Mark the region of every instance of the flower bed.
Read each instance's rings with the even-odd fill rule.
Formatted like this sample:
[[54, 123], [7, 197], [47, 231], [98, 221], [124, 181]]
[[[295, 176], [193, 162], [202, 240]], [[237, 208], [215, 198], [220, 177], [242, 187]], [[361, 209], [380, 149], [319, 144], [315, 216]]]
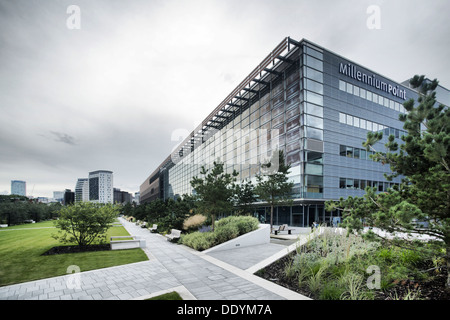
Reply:
[[[369, 241], [365, 241], [362, 237], [353, 235], [341, 235], [329, 229], [321, 235], [311, 240], [307, 244], [256, 273], [259, 276], [307, 296], [319, 300], [429, 300], [449, 300], [450, 296], [444, 289], [446, 274], [445, 265], [433, 269], [436, 262], [434, 254], [419, 253], [415, 250], [409, 250]], [[370, 287], [373, 273], [367, 272], [368, 267], [378, 266], [380, 272], [380, 281], [378, 287]]]
[[225, 242], [244, 234], [258, 229], [259, 222], [256, 218], [247, 216], [231, 216], [226, 218], [223, 218], [215, 223], [215, 232], [202, 232], [198, 231], [185, 235], [181, 235], [180, 243], [199, 251], [202, 251]]

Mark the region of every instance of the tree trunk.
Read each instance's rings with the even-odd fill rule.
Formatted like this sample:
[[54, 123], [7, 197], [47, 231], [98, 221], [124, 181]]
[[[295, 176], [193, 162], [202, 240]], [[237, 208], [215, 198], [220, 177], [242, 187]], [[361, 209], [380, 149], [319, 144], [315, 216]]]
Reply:
[[270, 220], [270, 229], [272, 233], [273, 230], [273, 211], [274, 207], [275, 206], [271, 205], [271, 209]]
[[447, 243], [446, 250], [447, 274], [446, 290], [449, 292], [450, 292], [450, 243]]

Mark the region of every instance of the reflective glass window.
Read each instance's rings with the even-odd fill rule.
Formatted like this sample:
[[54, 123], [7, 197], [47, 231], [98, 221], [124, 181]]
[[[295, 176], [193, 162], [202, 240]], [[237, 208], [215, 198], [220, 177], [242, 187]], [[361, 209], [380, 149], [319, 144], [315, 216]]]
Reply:
[[311, 91], [306, 91], [306, 101], [322, 106], [323, 106], [323, 96], [316, 93], [310, 92]]
[[308, 79], [306, 79], [306, 89], [320, 94], [323, 94], [323, 86], [322, 84], [312, 80]]
[[316, 116], [321, 117], [323, 117], [323, 107], [315, 105], [310, 103], [306, 103], [306, 113]]
[[307, 114], [306, 117], [306, 124], [309, 126], [317, 128], [323, 129], [323, 120], [324, 119], [313, 116]]
[[323, 71], [323, 62], [320, 60], [308, 55], [306, 55], [306, 62], [307, 66], [311, 67], [320, 71]]
[[323, 73], [318, 71], [314, 69], [312, 69], [308, 67], [306, 67], [306, 77], [310, 79], [314, 80], [321, 83], [323, 82]]
[[323, 140], [323, 131], [319, 129], [308, 127], [307, 128], [307, 137], [310, 138], [318, 140]]

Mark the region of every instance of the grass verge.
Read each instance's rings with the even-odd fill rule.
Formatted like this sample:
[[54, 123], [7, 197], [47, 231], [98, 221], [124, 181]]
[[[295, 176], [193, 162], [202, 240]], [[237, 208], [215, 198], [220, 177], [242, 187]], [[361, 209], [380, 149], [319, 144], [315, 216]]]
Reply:
[[[52, 221], [47, 221], [38, 223], [1, 229], [0, 234], [0, 286], [8, 285], [67, 274], [67, 268], [72, 265], [78, 266], [82, 272], [92, 270], [137, 262], [148, 260], [147, 256], [141, 249], [137, 249], [106, 251], [75, 253], [42, 256], [42, 254], [55, 246], [59, 246], [62, 244], [50, 236], [58, 230], [53, 227]], [[107, 237], [107, 243], [110, 236], [125, 236], [130, 234], [122, 227], [112, 227], [108, 230]]]

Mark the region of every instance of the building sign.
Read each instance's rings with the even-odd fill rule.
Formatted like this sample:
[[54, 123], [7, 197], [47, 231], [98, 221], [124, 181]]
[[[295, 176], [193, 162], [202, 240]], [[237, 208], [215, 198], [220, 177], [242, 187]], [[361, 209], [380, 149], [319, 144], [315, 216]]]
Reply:
[[345, 64], [340, 62], [339, 69], [339, 73], [340, 73], [357, 80], [371, 86], [383, 91], [391, 94], [404, 100], [406, 100], [406, 90], [401, 88], [397, 85], [393, 85], [386, 82], [378, 78], [373, 74], [368, 74], [362, 71], [357, 69], [357, 67], [349, 63]]

